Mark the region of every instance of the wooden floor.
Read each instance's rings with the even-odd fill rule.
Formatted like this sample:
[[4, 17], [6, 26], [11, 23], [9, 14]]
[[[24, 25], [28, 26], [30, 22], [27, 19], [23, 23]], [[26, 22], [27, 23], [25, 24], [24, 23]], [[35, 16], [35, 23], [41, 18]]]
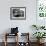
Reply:
[[[15, 41], [14, 43], [10, 42], [9, 44], [8, 42], [8, 46], [15, 46]], [[30, 46], [37, 46], [37, 43], [32, 42], [31, 44], [30, 42]], [[3, 41], [2, 44], [0, 41], [0, 46], [4, 46], [4, 45]], [[40, 45], [42, 46], [46, 46], [46, 43], [42, 44], [44, 45]]]

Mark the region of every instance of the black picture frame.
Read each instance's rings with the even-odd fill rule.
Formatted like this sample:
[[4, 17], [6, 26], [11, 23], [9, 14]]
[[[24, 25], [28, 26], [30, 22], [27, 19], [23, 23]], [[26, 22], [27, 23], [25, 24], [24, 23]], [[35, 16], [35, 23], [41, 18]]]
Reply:
[[10, 19], [13, 20], [26, 20], [26, 7], [11, 7], [10, 10]]

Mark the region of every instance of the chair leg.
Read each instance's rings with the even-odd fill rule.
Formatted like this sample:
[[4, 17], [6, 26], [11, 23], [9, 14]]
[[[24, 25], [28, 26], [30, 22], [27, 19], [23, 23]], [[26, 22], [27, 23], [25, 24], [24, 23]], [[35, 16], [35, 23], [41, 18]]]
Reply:
[[7, 46], [7, 34], [5, 34], [5, 40], [4, 43], [5, 41], [5, 46]]
[[7, 46], [7, 42], [6, 41], [4, 42], [5, 46]]

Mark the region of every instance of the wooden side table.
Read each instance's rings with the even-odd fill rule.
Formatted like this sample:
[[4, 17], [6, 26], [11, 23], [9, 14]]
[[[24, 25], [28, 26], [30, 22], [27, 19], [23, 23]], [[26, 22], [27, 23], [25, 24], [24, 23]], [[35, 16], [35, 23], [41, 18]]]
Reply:
[[16, 40], [15, 38], [16, 41], [17, 39], [16, 44], [15, 46], [18, 46], [18, 37], [18, 33], [13, 34], [7, 33], [5, 35], [5, 46], [7, 46], [8, 43], [7, 40], [8, 37], [6, 36], [16, 36]]

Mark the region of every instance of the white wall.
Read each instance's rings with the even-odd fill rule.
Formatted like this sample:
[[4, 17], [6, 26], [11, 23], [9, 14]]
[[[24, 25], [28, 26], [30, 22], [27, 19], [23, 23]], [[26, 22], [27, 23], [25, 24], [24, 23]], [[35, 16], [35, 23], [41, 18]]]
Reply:
[[[15, 26], [19, 27], [19, 31], [22, 32], [29, 32], [32, 37], [32, 32], [33, 32], [31, 28], [32, 23], [33, 24], [36, 24], [36, 0], [0, 0], [0, 34], [3, 34], [5, 32], [9, 32], [7, 31], [11, 32], [8, 30], [6, 30], [12, 27], [17, 27]], [[26, 20], [10, 20], [10, 7], [26, 7]]]

